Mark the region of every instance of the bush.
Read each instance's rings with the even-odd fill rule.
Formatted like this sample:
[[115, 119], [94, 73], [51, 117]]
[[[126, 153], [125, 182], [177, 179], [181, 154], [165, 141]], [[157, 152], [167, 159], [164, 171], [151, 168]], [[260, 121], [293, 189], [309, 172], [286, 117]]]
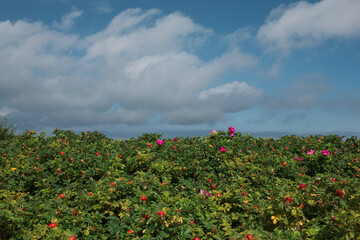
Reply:
[[4, 117], [2, 121], [0, 123], [0, 140], [7, 140], [13, 138], [15, 135], [16, 128], [13, 124], [7, 125], [8, 119]]
[[188, 138], [160, 139], [161, 135], [147, 134], [127, 140], [113, 140], [98, 132], [88, 132], [77, 134], [70, 131], [56, 129], [53, 137], [28, 131], [12, 138], [0, 148], [0, 239], [69, 239], [72, 235], [79, 239], [182, 239], [243, 239], [250, 234], [256, 239], [324, 239], [328, 237], [342, 239], [353, 239], [360, 234], [360, 163], [359, 138], [344, 139], [335, 135], [302, 137], [286, 136], [276, 139], [253, 138], [249, 135], [236, 134], [232, 138], [222, 131], [210, 136]]

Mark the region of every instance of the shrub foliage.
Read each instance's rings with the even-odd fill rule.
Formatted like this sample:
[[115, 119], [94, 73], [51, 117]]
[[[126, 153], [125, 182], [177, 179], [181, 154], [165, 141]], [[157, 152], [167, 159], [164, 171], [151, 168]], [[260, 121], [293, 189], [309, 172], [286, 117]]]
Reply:
[[84, 132], [77, 134], [71, 131], [55, 129], [53, 136], [29, 131], [5, 141], [0, 141], [0, 239], [69, 239], [72, 235], [79, 239], [195, 239], [244, 239], [250, 234], [256, 239], [325, 239], [330, 236], [334, 239], [353, 239], [360, 234], [360, 188], [359, 139], [354, 137], [345, 139], [336, 135], [299, 137], [295, 136], [284, 136], [278, 139], [266, 138], [256, 138], [238, 133], [231, 137], [228, 132], [213, 133], [209, 136], [188, 138], [162, 139], [160, 134], [145, 134], [135, 139], [123, 140], [110, 139], [98, 132]]

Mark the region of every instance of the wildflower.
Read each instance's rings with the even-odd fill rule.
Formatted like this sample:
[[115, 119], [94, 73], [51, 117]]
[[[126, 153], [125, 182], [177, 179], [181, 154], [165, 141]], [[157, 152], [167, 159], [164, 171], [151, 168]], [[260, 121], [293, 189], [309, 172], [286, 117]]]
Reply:
[[212, 194], [211, 193], [204, 191], [206, 190], [200, 189], [200, 195], [205, 195], [207, 199], [208, 198], [212, 196]]
[[313, 155], [315, 152], [313, 149], [309, 151], [308, 150], [307, 155]]
[[226, 148], [222, 147], [220, 149], [221, 152], [226, 152], [228, 150]]
[[218, 133], [214, 130], [212, 130], [209, 135], [216, 134]]
[[330, 152], [326, 150], [322, 150], [322, 155], [327, 156], [331, 153]]
[[165, 142], [162, 140], [157, 140], [157, 144], [160, 146]]
[[233, 127], [229, 126], [229, 128], [228, 128], [230, 132], [230, 138], [233, 138], [235, 133], [235, 129]]

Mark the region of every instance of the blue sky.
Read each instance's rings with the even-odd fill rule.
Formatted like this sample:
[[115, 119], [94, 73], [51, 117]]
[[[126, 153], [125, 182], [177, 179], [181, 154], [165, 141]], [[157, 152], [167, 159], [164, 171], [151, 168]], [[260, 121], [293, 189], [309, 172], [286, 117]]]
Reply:
[[105, 1], [85, 0], [13, 0], [0, 2], [0, 105], [0, 115], [15, 123], [20, 131], [25, 129], [50, 132], [55, 128], [72, 129], [76, 131], [97, 130], [112, 137], [125, 138], [148, 132], [161, 132], [166, 136], [179, 135], [202, 135], [214, 130], [226, 130], [230, 124], [239, 132], [261, 132], [305, 134], [330, 133], [345, 133], [349, 135], [360, 135], [360, 0], [289, 1], [273, 0], [254, 1], [176, 0], [109, 0]]

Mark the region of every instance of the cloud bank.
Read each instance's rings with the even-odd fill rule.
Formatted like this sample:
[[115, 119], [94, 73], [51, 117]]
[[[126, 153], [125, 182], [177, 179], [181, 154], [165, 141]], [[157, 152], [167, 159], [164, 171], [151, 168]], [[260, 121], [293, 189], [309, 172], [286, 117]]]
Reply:
[[270, 50], [277, 51], [287, 54], [294, 48], [310, 46], [331, 38], [348, 39], [360, 36], [360, 1], [356, 0], [324, 0], [314, 3], [310, 3], [303, 1], [288, 5], [281, 5], [277, 8], [272, 10], [265, 23], [258, 31], [257, 37], [264, 45], [268, 46]]
[[226, 84], [221, 83], [222, 75], [257, 65], [257, 59], [252, 55], [241, 52], [235, 47], [231, 47], [216, 58], [204, 60], [195, 53], [213, 32], [194, 22], [189, 17], [177, 12], [165, 15], [156, 9], [145, 10], [137, 9], [130, 9], [122, 12], [113, 18], [106, 28], [92, 35], [82, 37], [66, 32], [81, 15], [81, 11], [74, 9], [63, 17], [60, 23], [56, 22], [50, 27], [41, 22], [19, 21], [14, 22], [6, 21], [0, 22], [0, 68], [1, 75], [0, 80], [0, 114], [7, 114], [18, 123], [60, 127], [89, 126], [104, 124], [122, 124], [131, 125], [148, 122], [153, 118], [160, 116], [160, 120], [172, 124], [186, 125], [190, 124], [215, 122], [224, 118], [225, 114], [240, 111], [258, 104], [262, 100], [263, 91], [254, 87], [243, 81], [236, 81]]

